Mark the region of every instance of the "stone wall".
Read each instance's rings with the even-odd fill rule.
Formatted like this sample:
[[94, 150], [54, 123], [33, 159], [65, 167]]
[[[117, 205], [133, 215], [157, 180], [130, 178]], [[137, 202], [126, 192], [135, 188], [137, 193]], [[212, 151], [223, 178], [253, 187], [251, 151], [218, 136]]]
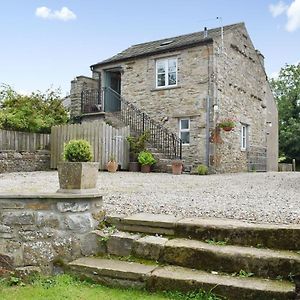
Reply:
[[[255, 49], [245, 28], [241, 26], [224, 34], [224, 48], [223, 53], [215, 56], [215, 66], [214, 71], [216, 79], [216, 86], [215, 90], [214, 101], [218, 105], [218, 110], [214, 117], [215, 124], [225, 118], [231, 118], [235, 120], [237, 125], [233, 131], [226, 133], [221, 130], [221, 136], [222, 142], [212, 145], [212, 151], [211, 152], [214, 157], [214, 169], [218, 172], [237, 172], [251, 170], [251, 168], [264, 167], [266, 170], [267, 162], [266, 156], [267, 150], [267, 112], [271, 110], [269, 118], [273, 118], [273, 126], [276, 128], [277, 111], [274, 99], [271, 93], [262, 61], [262, 57]], [[246, 151], [241, 150], [241, 129], [242, 123], [248, 125], [248, 146]], [[277, 134], [276, 129], [274, 129], [270, 137], [274, 141], [273, 146], [276, 149]], [[221, 40], [216, 38], [214, 46], [215, 53], [218, 53], [218, 48], [221, 44]], [[272, 156], [271, 160], [276, 162], [276, 150], [275, 150]], [[254, 158], [259, 156], [259, 161], [255, 162]]]
[[0, 150], [0, 173], [11, 172], [24, 172], [39, 171], [43, 171], [50, 170], [50, 151], [44, 150], [38, 150], [34, 152], [29, 152], [9, 150]]
[[[122, 96], [128, 101], [132, 103], [150, 116], [154, 120], [161, 123], [170, 130], [178, 135], [179, 133], [179, 118], [190, 118], [190, 145], [183, 145], [183, 158], [186, 165], [205, 163], [206, 157], [206, 104], [208, 92], [210, 66], [212, 51], [212, 44], [202, 46], [197, 46], [187, 49], [136, 59], [116, 65], [109, 65], [104, 68], [122, 67], [121, 90]], [[178, 71], [177, 86], [162, 88], [155, 88], [156, 59], [176, 57], [178, 64]], [[101, 72], [101, 67], [96, 70]]]
[[24, 195], [20, 196], [10, 195], [0, 195], [0, 267], [13, 268], [27, 266], [40, 266], [44, 273], [49, 273], [53, 271], [53, 265], [56, 260], [70, 261], [83, 255], [90, 255], [93, 251], [93, 247], [96, 247], [94, 240], [90, 240], [90, 232], [97, 227], [98, 223], [103, 220], [104, 215], [102, 211], [102, 196], [96, 194], [84, 195], [57, 194], [41, 195]]

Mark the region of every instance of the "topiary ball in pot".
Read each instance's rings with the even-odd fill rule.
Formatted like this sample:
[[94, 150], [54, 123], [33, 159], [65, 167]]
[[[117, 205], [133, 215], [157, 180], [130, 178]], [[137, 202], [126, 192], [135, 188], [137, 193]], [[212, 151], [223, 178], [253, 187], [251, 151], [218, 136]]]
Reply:
[[64, 156], [64, 161], [58, 164], [58, 172], [60, 188], [57, 192], [70, 193], [81, 193], [87, 191], [91, 192], [91, 189], [95, 189], [97, 180], [99, 163], [97, 162], [91, 162], [92, 158], [92, 148], [89, 142], [85, 140], [70, 140], [64, 147], [63, 158]]
[[71, 140], [66, 144], [64, 146], [64, 151], [63, 155], [65, 160], [71, 162], [88, 162], [92, 160], [92, 150], [91, 146], [89, 142], [85, 140]]

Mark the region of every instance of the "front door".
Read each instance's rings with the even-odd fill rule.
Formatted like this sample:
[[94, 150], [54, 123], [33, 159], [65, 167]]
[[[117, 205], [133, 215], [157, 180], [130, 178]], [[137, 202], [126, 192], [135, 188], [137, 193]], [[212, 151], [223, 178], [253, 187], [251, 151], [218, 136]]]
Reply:
[[[121, 91], [121, 75], [120, 71], [106, 71], [106, 87], [108, 87], [111, 89], [106, 89], [104, 98], [105, 104], [104, 106], [105, 112], [111, 112], [120, 111], [121, 107], [120, 97]], [[113, 91], [109, 90], [112, 89]]]

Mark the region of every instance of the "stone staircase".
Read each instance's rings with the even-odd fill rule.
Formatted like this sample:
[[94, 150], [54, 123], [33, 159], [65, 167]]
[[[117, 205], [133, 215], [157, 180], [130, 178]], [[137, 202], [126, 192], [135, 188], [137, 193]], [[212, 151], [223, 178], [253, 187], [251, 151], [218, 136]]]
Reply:
[[[156, 148], [154, 147], [149, 143], [148, 142], [147, 148], [153, 155], [155, 159], [157, 162], [153, 167], [152, 171], [157, 172], [172, 173], [172, 165], [171, 167], [172, 160], [167, 158], [167, 157]], [[112, 126], [116, 128], [121, 128], [127, 126], [122, 120], [120, 112], [109, 112], [105, 113], [105, 121], [109, 123]], [[138, 136], [137, 135], [132, 128], [130, 128], [131, 132], [131, 135], [136, 136]]]
[[84, 278], [88, 278], [100, 283], [115, 286], [145, 288], [150, 291], [171, 290], [177, 290], [185, 292], [200, 289], [210, 291], [227, 299], [251, 299], [255, 300], [274, 299], [282, 300], [287, 299], [295, 299], [295, 287], [291, 280], [291, 275], [300, 274], [300, 255], [297, 251], [300, 247], [300, 225], [271, 225], [247, 223], [235, 220], [178, 218], [171, 216], [146, 214], [142, 213], [127, 217], [119, 216], [113, 216], [107, 217], [106, 226], [101, 230], [91, 232], [91, 241], [97, 244], [92, 257], [80, 258], [68, 264], [68, 271]]

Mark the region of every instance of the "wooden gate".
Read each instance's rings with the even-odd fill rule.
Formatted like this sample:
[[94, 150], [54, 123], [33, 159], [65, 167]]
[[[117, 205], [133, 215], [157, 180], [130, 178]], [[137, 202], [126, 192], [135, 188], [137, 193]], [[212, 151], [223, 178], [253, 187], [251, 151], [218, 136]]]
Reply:
[[112, 156], [116, 160], [123, 170], [128, 169], [129, 155], [129, 146], [127, 142], [126, 137], [130, 135], [130, 130], [128, 126], [120, 129], [116, 129], [102, 121], [95, 121], [93, 122], [87, 122], [82, 124], [78, 124], [54, 126], [51, 129], [51, 136], [50, 140], [51, 146], [51, 168], [56, 169], [58, 162], [63, 161], [63, 152], [64, 144], [73, 139], [83, 139], [89, 141], [92, 147], [93, 153], [93, 161], [98, 161], [100, 170], [106, 169], [106, 164]]

